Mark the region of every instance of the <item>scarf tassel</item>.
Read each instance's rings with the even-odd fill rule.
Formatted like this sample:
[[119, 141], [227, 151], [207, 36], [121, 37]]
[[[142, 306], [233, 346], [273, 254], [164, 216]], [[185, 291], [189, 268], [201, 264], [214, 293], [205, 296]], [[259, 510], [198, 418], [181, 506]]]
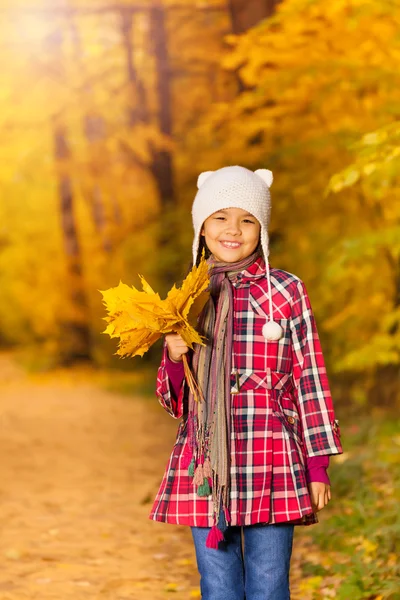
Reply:
[[221, 530], [215, 525], [211, 528], [211, 529], [207, 537], [206, 542], [206, 547], [209, 548], [218, 550], [219, 542], [225, 541], [224, 540], [224, 536]]
[[212, 477], [212, 473], [210, 459], [208, 458], [206, 458], [204, 462], [203, 468], [205, 477], [210, 478]]
[[218, 521], [218, 528], [225, 534], [230, 524], [231, 520], [231, 519], [228, 507], [224, 507], [220, 509], [220, 511]]
[[193, 481], [193, 485], [200, 486], [202, 485], [204, 481], [204, 477], [203, 466], [199, 464], [196, 469], [194, 473]]
[[211, 479], [206, 476], [204, 468], [202, 464], [199, 464], [195, 469], [195, 459], [193, 458], [190, 464], [188, 472], [190, 476], [194, 478], [192, 482], [194, 486], [197, 486], [197, 495], [200, 497], [205, 497], [211, 495]]
[[209, 484], [209, 480], [206, 478], [204, 478], [202, 484], [198, 487], [197, 491], [197, 495], [200, 497], [205, 497], [210, 495], [211, 491], [210, 485]]
[[228, 528], [231, 519], [230, 514], [228, 508], [225, 507], [220, 510], [218, 522], [218, 525], [214, 525], [211, 529], [207, 537], [206, 542], [206, 547], [218, 550], [220, 542], [225, 541], [224, 535]]
[[188, 474], [190, 477], [194, 477], [195, 471], [195, 458], [193, 457], [189, 465], [188, 470]]

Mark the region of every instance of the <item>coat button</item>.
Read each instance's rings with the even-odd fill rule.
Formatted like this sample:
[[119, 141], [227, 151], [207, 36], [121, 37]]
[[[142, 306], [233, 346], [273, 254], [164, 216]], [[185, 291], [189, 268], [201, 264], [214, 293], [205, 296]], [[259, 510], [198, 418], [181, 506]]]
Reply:
[[295, 422], [295, 420], [293, 416], [288, 416], [287, 419], [290, 424], [294, 424]]

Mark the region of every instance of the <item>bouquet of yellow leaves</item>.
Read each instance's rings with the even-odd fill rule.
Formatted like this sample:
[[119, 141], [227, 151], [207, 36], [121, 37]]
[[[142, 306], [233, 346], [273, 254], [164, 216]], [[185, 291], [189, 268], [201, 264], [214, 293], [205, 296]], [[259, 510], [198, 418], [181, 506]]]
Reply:
[[[104, 319], [109, 323], [104, 333], [108, 334], [111, 338], [120, 337], [117, 354], [124, 357], [142, 356], [162, 335], [173, 332], [178, 333], [189, 347], [193, 348], [194, 343], [204, 345], [204, 339], [195, 329], [196, 319], [209, 297], [207, 289], [209, 285], [208, 265], [203, 254], [199, 266], [194, 266], [183, 282], [180, 288], [173, 286], [164, 300], [157, 294], [141, 275], [142, 291], [120, 282], [118, 286], [101, 292], [108, 314]], [[186, 379], [195, 398], [199, 399], [200, 391], [189, 368], [185, 354], [183, 360]]]

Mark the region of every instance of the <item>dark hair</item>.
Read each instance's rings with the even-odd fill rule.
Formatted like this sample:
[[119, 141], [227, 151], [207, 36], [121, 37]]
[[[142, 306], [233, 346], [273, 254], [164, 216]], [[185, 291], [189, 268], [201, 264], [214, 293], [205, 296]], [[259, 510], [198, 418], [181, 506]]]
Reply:
[[199, 244], [196, 261], [196, 265], [198, 266], [200, 261], [203, 250], [204, 248], [205, 253], [205, 257], [206, 259], [210, 257], [211, 253], [206, 244], [204, 236], [200, 236]]
[[[196, 266], [198, 266], [200, 262], [201, 256], [204, 248], [205, 253], [205, 257], [206, 259], [210, 257], [211, 253], [206, 244], [204, 236], [200, 236], [199, 244], [198, 249], [196, 261]], [[185, 272], [184, 277], [185, 278], [193, 268], [193, 259], [192, 259]]]

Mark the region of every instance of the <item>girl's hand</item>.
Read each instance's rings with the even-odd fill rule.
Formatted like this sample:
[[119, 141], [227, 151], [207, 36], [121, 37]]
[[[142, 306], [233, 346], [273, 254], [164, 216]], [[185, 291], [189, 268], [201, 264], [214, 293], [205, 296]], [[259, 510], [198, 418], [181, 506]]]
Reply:
[[330, 486], [324, 483], [320, 482], [312, 482], [307, 485], [309, 485], [309, 489], [313, 511], [316, 512], [320, 511], [328, 503], [331, 498], [331, 490]]
[[183, 340], [179, 334], [166, 334], [165, 339], [167, 345], [169, 357], [172, 361], [176, 362], [180, 362], [183, 360], [182, 356], [188, 352], [189, 348]]

